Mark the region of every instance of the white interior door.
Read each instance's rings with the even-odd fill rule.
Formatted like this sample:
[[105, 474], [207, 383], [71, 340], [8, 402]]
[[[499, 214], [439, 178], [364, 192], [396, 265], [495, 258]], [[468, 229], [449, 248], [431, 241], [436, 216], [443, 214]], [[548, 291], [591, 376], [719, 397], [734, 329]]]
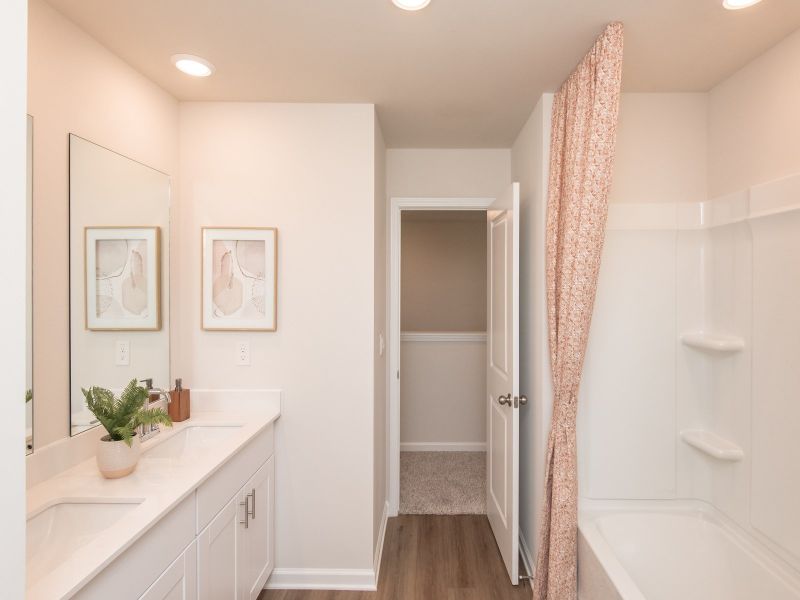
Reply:
[[487, 510], [489, 520], [512, 583], [518, 584], [519, 455], [519, 183], [513, 183], [500, 195], [487, 212], [488, 279], [487, 322]]

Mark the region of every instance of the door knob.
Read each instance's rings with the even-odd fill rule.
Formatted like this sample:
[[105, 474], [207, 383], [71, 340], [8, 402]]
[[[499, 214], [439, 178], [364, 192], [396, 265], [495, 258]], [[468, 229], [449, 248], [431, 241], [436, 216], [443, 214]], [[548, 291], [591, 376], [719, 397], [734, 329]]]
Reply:
[[519, 398], [519, 402], [520, 406], [525, 406], [528, 402], [528, 398], [524, 395], [520, 395]]
[[511, 396], [510, 392], [509, 394], [499, 396], [498, 401], [500, 405], [507, 405], [510, 407], [512, 403]]

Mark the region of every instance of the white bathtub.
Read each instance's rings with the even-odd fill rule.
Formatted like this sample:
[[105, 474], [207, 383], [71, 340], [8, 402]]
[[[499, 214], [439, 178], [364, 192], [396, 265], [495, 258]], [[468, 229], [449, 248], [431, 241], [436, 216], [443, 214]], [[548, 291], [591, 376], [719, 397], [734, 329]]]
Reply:
[[578, 560], [579, 600], [800, 600], [800, 574], [778, 557], [703, 502], [619, 502], [583, 503], [579, 518]]

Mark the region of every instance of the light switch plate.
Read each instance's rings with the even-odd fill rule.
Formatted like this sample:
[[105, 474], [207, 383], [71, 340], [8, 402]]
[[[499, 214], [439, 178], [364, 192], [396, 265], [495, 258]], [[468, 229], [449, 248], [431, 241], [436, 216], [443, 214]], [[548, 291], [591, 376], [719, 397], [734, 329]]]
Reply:
[[251, 364], [250, 355], [250, 346], [248, 341], [238, 341], [236, 348], [236, 364], [240, 366], [248, 366]]
[[127, 340], [117, 340], [115, 346], [115, 364], [118, 366], [130, 366], [130, 342]]

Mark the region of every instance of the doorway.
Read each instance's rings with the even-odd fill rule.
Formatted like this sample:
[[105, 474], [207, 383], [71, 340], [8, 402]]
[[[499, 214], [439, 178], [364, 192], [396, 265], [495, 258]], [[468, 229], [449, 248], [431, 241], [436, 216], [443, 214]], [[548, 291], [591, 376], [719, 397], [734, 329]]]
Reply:
[[[519, 408], [527, 401], [519, 392], [519, 184], [515, 182], [502, 190], [496, 198], [392, 198], [390, 205], [389, 268], [389, 370], [388, 451], [389, 516], [396, 516], [400, 513], [401, 471], [403, 361], [402, 344], [402, 231], [404, 211], [480, 211], [485, 217], [486, 284], [484, 373], [485, 443], [485, 511], [512, 584], [517, 585], [519, 574], [519, 495]], [[446, 384], [444, 390], [434, 394], [431, 401], [437, 404], [451, 403], [456, 396]], [[453, 469], [452, 459], [438, 456], [450, 465], [443, 467]], [[432, 467], [434, 481], [441, 471]], [[453, 379], [463, 378], [463, 373], [457, 373]]]
[[[484, 214], [494, 200], [493, 198], [392, 198], [390, 205], [390, 251], [389, 296], [389, 383], [388, 440], [389, 515], [394, 516], [400, 515], [401, 443], [401, 394], [402, 374], [401, 367], [402, 343], [402, 325], [401, 321], [402, 293], [402, 229], [404, 213], [430, 211], [440, 212], [453, 211], [474, 211], [478, 214]], [[413, 340], [415, 336], [409, 336], [407, 331], [406, 341]], [[419, 445], [416, 450], [431, 450]], [[406, 445], [407, 450], [413, 449]]]
[[404, 210], [401, 215], [400, 364], [400, 514], [455, 515], [486, 514], [486, 367], [487, 243], [486, 210]]

